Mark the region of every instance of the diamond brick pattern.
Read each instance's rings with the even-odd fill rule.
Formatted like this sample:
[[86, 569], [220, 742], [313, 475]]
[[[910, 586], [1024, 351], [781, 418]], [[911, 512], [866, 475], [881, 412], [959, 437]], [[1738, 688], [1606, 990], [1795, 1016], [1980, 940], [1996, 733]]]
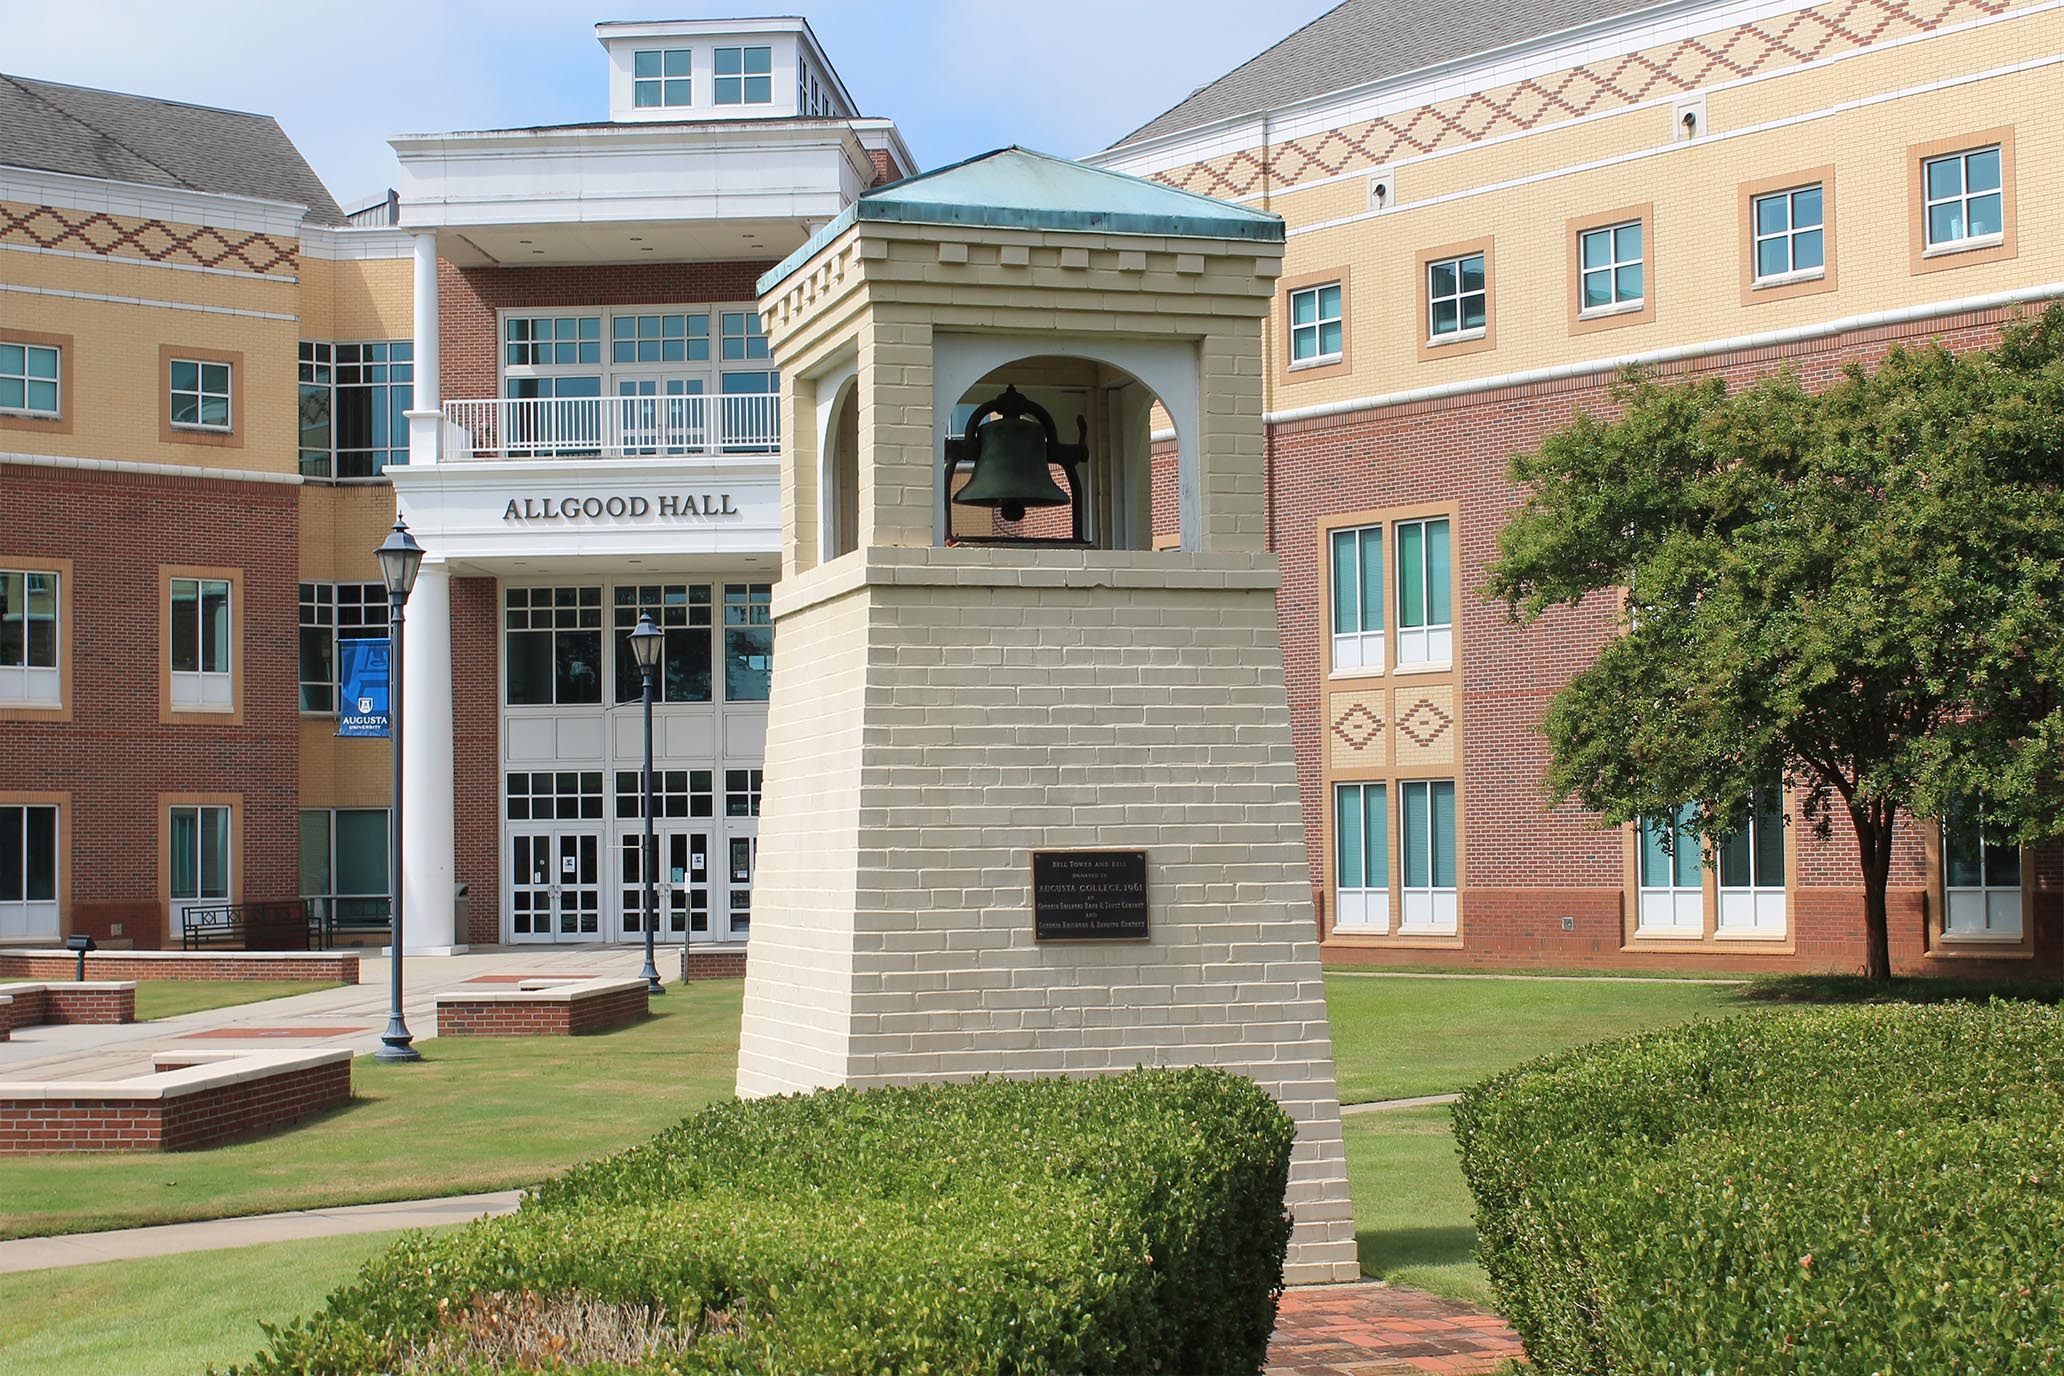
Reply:
[[292, 238], [132, 218], [81, 210], [0, 202], [0, 244], [18, 244], [151, 262], [236, 270], [267, 276], [291, 277], [298, 271], [298, 246]]
[[1350, 706], [1336, 718], [1332, 725], [1333, 733], [1355, 750], [1365, 749], [1371, 742], [1380, 738], [1386, 724], [1380, 716], [1367, 705], [1357, 702]]
[[1266, 160], [1250, 150], [1153, 174], [1154, 179], [1182, 189], [1223, 198], [1245, 197], [1267, 184], [1277, 189], [1688, 91], [1707, 84], [1774, 70], [2004, 12], [2013, 0], [1836, 0], [1824, 5], [1586, 65], [1290, 141], [1271, 150]]

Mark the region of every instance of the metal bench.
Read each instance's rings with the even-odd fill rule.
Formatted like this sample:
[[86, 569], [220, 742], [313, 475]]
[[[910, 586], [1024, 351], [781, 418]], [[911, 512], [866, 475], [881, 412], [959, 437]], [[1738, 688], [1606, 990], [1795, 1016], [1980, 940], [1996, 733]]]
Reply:
[[317, 933], [312, 930], [306, 900], [292, 899], [186, 909], [182, 937], [184, 949], [197, 950], [213, 945], [233, 946], [245, 950], [313, 950]]

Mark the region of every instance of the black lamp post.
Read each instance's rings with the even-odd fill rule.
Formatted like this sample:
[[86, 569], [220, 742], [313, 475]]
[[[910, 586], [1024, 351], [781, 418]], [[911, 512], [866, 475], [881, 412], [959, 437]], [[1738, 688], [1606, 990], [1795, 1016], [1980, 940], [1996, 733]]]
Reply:
[[645, 961], [639, 976], [647, 981], [648, 995], [661, 995], [666, 992], [656, 967], [654, 951], [656, 925], [659, 911], [656, 837], [654, 811], [653, 720], [655, 677], [665, 637], [646, 612], [641, 614], [635, 629], [629, 635], [631, 650], [641, 676], [644, 732], [644, 758], [642, 778], [643, 818], [644, 937]]
[[387, 540], [375, 551], [390, 600], [389, 703], [392, 767], [389, 850], [391, 937], [390, 984], [390, 1019], [375, 1058], [383, 1062], [420, 1061], [403, 1017], [403, 960], [404, 938], [402, 891], [402, 781], [403, 775], [402, 650], [404, 607], [416, 580], [424, 553], [399, 516]]

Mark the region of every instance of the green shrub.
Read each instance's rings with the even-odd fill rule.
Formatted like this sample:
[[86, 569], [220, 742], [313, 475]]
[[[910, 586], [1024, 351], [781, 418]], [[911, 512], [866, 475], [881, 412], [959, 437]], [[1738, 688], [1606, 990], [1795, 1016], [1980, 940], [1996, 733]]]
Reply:
[[1689, 1025], [1563, 1054], [1498, 1076], [1468, 1091], [1454, 1111], [1457, 1140], [1478, 1207], [1479, 1253], [1507, 1315], [1545, 1376], [1782, 1373], [2033, 1373], [2064, 1369], [2064, 1016], [2052, 1007], [2001, 1003], [1819, 1009]]
[[316, 1315], [275, 1330], [251, 1373], [495, 1370], [487, 1357], [453, 1358], [454, 1334], [494, 1313], [498, 1349], [524, 1346], [510, 1323], [568, 1302], [620, 1307], [627, 1319], [592, 1326], [630, 1331], [662, 1312], [686, 1340], [653, 1346], [639, 1363], [598, 1365], [569, 1349], [563, 1369], [668, 1372], [1256, 1372], [1264, 1362], [1290, 1226], [1283, 1205], [1295, 1127], [1261, 1088], [1219, 1070], [1146, 1070], [1086, 1080], [1000, 1081], [817, 1094], [718, 1105], [632, 1150], [576, 1168], [528, 1196], [517, 1213], [438, 1236], [412, 1235], [370, 1263]]

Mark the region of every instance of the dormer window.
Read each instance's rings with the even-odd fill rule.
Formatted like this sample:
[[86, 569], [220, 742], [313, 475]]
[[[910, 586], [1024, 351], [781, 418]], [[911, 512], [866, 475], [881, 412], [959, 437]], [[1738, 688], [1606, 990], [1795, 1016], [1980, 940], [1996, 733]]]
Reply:
[[714, 50], [714, 101], [715, 105], [772, 104], [772, 47], [768, 45], [750, 46], [718, 47]]
[[692, 49], [635, 50], [633, 58], [634, 102], [637, 108], [685, 107], [692, 104]]

